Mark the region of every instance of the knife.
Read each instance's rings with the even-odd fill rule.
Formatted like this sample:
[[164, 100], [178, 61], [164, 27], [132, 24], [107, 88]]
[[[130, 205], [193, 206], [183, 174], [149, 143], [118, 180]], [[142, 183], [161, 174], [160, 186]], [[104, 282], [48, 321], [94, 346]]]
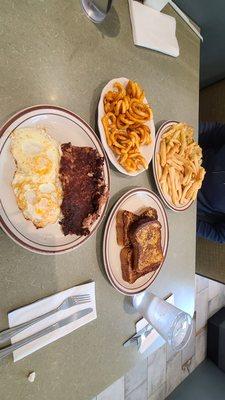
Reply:
[[45, 335], [71, 323], [87, 315], [93, 311], [93, 308], [88, 308], [77, 312], [66, 318], [59, 321], [40, 331], [9, 346], [0, 350], [0, 359], [3, 359], [14, 351], [27, 344]]
[[141, 329], [134, 335], [123, 344], [124, 347], [127, 347], [131, 345], [132, 344], [136, 344], [139, 338], [144, 334], [146, 338], [151, 331], [152, 331], [153, 327], [149, 324], [148, 324]]

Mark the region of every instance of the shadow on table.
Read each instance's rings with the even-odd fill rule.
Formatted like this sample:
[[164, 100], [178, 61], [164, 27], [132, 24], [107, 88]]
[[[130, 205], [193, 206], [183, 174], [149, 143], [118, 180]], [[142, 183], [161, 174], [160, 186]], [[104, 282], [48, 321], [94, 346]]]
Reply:
[[0, 330], [6, 328], [8, 324], [7, 313], [11, 311], [31, 303], [55, 293], [59, 290], [55, 256], [43, 255], [37, 254], [24, 249], [20, 246], [16, 244], [3, 232], [0, 236], [0, 281], [1, 307]]
[[112, 37], [116, 37], [119, 34], [121, 26], [118, 14], [116, 11], [116, 10], [113, 6], [102, 23], [96, 24], [95, 25], [98, 30], [102, 33], [102, 37], [104, 40], [104, 36]]
[[133, 296], [125, 296], [123, 302], [123, 306], [125, 313], [132, 315], [133, 314], [137, 314], [137, 312], [133, 306], [132, 301]]

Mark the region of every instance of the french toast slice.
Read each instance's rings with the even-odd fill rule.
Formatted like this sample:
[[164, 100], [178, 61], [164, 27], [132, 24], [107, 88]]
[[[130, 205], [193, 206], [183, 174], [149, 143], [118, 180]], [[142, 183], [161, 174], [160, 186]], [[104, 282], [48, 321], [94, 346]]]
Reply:
[[137, 215], [131, 212], [126, 210], [119, 210], [116, 216], [116, 223], [117, 239], [117, 243], [122, 246], [128, 246], [130, 243], [129, 234], [129, 230], [132, 224], [139, 219], [143, 217], [148, 217], [150, 221], [151, 220], [155, 220], [158, 218], [157, 213], [157, 211], [153, 208], [149, 207], [142, 211], [141, 215]]
[[156, 210], [154, 208], [150, 207], [146, 208], [143, 212], [142, 210], [141, 217], [149, 217], [149, 220], [156, 220], [158, 219], [158, 215]]
[[123, 216], [124, 210], [119, 210], [116, 215], [116, 229], [117, 241], [118, 245], [124, 246], [124, 227]]
[[132, 247], [128, 246], [127, 246], [122, 249], [120, 253], [121, 267], [123, 280], [131, 284], [135, 282], [136, 280], [142, 276], [143, 276], [149, 272], [149, 271], [145, 270], [147, 271], [138, 272], [134, 269], [133, 268], [133, 251]]
[[147, 221], [145, 216], [144, 218], [141, 218], [132, 225], [132, 228], [129, 233], [129, 237], [133, 248], [133, 268], [138, 272], [149, 272], [155, 270], [159, 267], [163, 260], [163, 255], [161, 241], [161, 223], [157, 220], [152, 221], [148, 220]]
[[129, 235], [128, 234], [131, 224], [139, 218], [137, 215], [129, 211], [125, 210], [121, 210], [120, 212], [119, 210], [116, 216], [116, 222], [117, 240], [118, 244], [124, 246], [128, 246], [130, 243]]

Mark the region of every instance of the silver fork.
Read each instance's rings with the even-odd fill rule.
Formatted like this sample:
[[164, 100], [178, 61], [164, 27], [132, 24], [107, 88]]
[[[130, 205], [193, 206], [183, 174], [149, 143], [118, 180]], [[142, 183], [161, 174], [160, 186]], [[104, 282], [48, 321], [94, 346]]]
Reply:
[[146, 328], [146, 330], [139, 334], [138, 333], [134, 335], [122, 345], [125, 347], [127, 347], [134, 344], [138, 344], [136, 345], [139, 347], [143, 340], [150, 334], [153, 329], [153, 327], [149, 324]]
[[67, 298], [56, 308], [50, 311], [31, 320], [11, 328], [9, 328], [1, 332], [0, 333], [0, 344], [5, 343], [3, 342], [7, 341], [20, 332], [26, 329], [36, 323], [52, 315], [53, 315], [59, 311], [67, 309], [76, 305], [87, 303], [91, 302], [90, 296], [89, 294], [85, 294], [83, 295], [77, 295], [71, 296]]

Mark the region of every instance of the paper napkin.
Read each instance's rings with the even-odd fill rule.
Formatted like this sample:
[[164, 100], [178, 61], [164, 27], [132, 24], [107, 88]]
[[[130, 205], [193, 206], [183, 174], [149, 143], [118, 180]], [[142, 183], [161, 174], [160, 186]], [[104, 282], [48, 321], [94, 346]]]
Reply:
[[62, 310], [30, 327], [12, 338], [12, 343], [16, 342], [37, 332], [52, 324], [69, 316], [80, 310], [87, 308], [93, 308], [92, 312], [78, 320], [56, 330], [28, 344], [13, 352], [14, 362], [19, 360], [58, 339], [70, 333], [80, 327], [97, 318], [95, 296], [95, 282], [90, 283], [77, 286], [37, 301], [27, 306], [21, 308], [9, 313], [8, 316], [9, 326], [12, 327], [32, 319], [49, 311], [56, 308], [58, 306], [69, 296], [83, 294], [90, 294], [91, 300], [89, 303], [74, 306], [66, 310]]
[[178, 57], [179, 53], [179, 47], [178, 42], [176, 36], [176, 20], [172, 17], [162, 13], [148, 6], [142, 4], [134, 0], [129, 0], [129, 5], [133, 36], [134, 44], [140, 46], [148, 48], [170, 55], [174, 57]]

